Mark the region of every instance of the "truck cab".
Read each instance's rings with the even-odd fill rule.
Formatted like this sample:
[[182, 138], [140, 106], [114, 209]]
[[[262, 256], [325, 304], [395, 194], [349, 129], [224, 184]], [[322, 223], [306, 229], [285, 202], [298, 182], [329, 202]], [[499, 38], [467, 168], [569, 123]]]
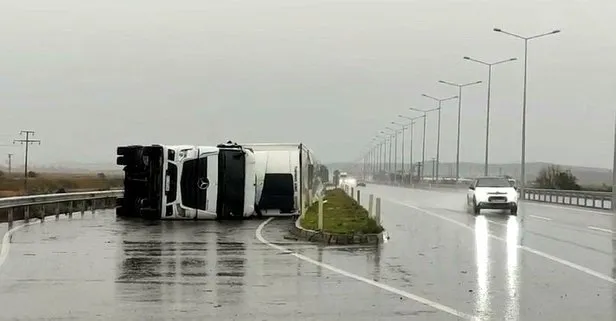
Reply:
[[216, 146], [168, 145], [155, 145], [147, 146], [135, 145], [118, 147], [117, 165], [124, 165], [124, 197], [118, 200], [117, 216], [132, 216], [153, 219], [226, 219], [250, 216], [254, 214], [254, 156], [252, 152], [235, 144], [223, 144]]

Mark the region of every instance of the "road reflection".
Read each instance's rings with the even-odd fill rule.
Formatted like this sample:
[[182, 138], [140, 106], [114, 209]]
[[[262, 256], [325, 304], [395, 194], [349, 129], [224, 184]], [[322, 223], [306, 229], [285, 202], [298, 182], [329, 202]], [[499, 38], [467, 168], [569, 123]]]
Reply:
[[220, 233], [216, 233], [216, 243], [211, 245], [215, 246], [216, 259], [215, 262], [216, 296], [218, 305], [225, 304], [239, 305], [243, 302], [244, 284], [244, 280], [246, 265], [246, 248], [244, 242], [233, 242], [227, 241], [227, 235]]
[[[242, 242], [229, 242], [229, 230], [236, 228], [227, 224], [207, 222], [207, 224], [183, 222], [158, 222], [154, 224], [145, 224], [141, 222], [124, 221], [119, 223], [123, 229], [119, 234], [119, 262], [116, 274], [116, 295], [121, 301], [136, 302], [158, 302], [157, 306], [166, 306], [175, 308], [177, 304], [184, 304], [188, 302], [209, 303], [216, 305], [237, 305], [243, 301], [246, 265], [246, 245]], [[140, 224], [140, 229], [135, 228], [134, 224]]]
[[506, 229], [506, 249], [507, 253], [506, 272], [506, 281], [507, 297], [505, 315], [505, 320], [519, 320], [519, 301], [520, 285], [519, 256], [522, 252], [517, 248], [520, 243], [520, 224], [516, 216], [509, 216], [507, 220]]
[[485, 216], [476, 216], [475, 225], [475, 250], [477, 286], [475, 300], [475, 311], [478, 316], [483, 319], [491, 315], [489, 292], [490, 278], [489, 251], [489, 235], [488, 222]]

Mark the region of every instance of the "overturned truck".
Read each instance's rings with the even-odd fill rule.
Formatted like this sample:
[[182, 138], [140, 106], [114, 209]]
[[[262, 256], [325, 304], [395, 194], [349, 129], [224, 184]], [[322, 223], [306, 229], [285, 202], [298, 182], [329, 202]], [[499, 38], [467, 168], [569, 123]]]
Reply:
[[121, 146], [117, 148], [117, 165], [124, 165], [124, 196], [118, 199], [116, 210], [118, 216], [147, 218], [152, 219], [241, 219], [253, 216], [288, 215], [298, 215], [304, 207], [309, 206], [323, 189], [321, 177], [314, 172], [320, 168], [314, 159], [311, 151], [301, 144], [256, 144], [240, 145], [230, 142], [213, 146], [169, 145], [141, 145]]
[[119, 216], [140, 217], [154, 219], [224, 219], [241, 218], [254, 215], [254, 153], [238, 145], [229, 143], [216, 146], [162, 145], [143, 146], [139, 145], [117, 147], [117, 165], [124, 165], [124, 196], [118, 200], [116, 211]]

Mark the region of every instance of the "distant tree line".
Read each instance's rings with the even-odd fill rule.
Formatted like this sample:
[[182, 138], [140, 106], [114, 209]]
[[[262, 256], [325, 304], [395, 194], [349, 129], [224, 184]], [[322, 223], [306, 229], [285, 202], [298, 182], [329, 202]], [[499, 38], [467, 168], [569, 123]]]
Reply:
[[560, 166], [556, 165], [550, 165], [542, 169], [541, 169], [535, 181], [535, 185], [539, 188], [548, 189], [573, 190], [582, 190], [581, 186], [577, 183], [578, 179], [572, 174], [570, 170], [563, 170]]

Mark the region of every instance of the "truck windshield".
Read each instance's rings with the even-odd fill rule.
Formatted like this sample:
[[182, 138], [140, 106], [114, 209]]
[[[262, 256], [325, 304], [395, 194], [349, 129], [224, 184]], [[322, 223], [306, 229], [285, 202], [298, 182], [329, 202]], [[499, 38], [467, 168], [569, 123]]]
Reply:
[[511, 187], [511, 186], [508, 180], [503, 178], [481, 178], [477, 180], [476, 187]]

